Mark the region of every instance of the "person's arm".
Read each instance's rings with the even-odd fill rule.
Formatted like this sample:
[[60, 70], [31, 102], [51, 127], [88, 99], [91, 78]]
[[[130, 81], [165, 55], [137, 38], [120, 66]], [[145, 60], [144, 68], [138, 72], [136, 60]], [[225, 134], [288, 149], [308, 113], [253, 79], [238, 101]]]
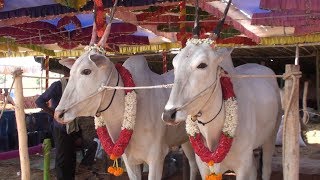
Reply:
[[7, 99], [8, 103], [13, 104], [11, 105], [15, 106], [15, 104], [11, 96], [7, 95]]
[[54, 109], [50, 108], [48, 105], [49, 100], [53, 98], [56, 94], [57, 83], [56, 82], [52, 84], [43, 94], [39, 96], [35, 102], [37, 106], [38, 107], [43, 109], [43, 111], [47, 113], [53, 117], [54, 117]]

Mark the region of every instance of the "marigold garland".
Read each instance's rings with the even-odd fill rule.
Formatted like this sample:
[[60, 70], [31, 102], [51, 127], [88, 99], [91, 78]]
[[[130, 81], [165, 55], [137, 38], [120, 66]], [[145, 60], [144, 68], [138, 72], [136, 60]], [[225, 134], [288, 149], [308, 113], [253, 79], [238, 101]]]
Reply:
[[237, 101], [233, 90], [233, 86], [231, 81], [229, 77], [221, 77], [220, 79], [223, 97], [225, 105], [225, 120], [223, 128], [219, 140], [217, 147], [213, 152], [208, 149], [205, 145], [202, 139], [202, 135], [201, 134], [198, 126], [197, 121], [193, 121], [189, 115], [186, 121], [186, 130], [189, 136], [189, 139], [193, 147], [196, 154], [200, 157], [202, 161], [207, 163], [210, 169], [210, 174], [206, 176], [206, 180], [222, 180], [222, 174], [216, 174], [213, 169], [214, 163], [218, 163], [222, 162], [230, 150], [233, 140], [234, 135], [235, 137], [235, 132], [237, 125], [238, 120], [237, 109]]
[[[98, 137], [100, 140], [104, 150], [109, 155], [110, 159], [114, 160], [113, 166], [109, 167], [107, 170], [107, 172], [116, 176], [119, 176], [124, 173], [122, 168], [118, 166], [118, 162], [117, 160], [124, 152], [129, 143], [132, 136], [135, 123], [136, 111], [136, 95], [135, 91], [131, 90], [125, 90], [125, 106], [124, 119], [122, 125], [121, 131], [119, 137], [114, 144], [112, 140], [105, 125], [106, 125], [106, 121], [100, 116], [95, 118], [95, 124]], [[119, 64], [116, 64], [115, 66], [121, 77], [123, 81], [125, 87], [135, 87], [132, 77], [130, 73], [126, 68]]]

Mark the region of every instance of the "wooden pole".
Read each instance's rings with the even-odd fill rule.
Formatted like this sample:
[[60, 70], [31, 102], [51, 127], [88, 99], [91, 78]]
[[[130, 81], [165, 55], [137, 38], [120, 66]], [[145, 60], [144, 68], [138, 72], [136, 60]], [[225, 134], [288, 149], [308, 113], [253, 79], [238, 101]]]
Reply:
[[[284, 117], [283, 146], [282, 156], [283, 172], [283, 180], [298, 180], [299, 178], [299, 119], [299, 77], [293, 78], [291, 76], [285, 80], [284, 103], [285, 113]], [[285, 72], [287, 75], [298, 73], [300, 72], [300, 65], [295, 65], [287, 64]]]
[[163, 73], [166, 73], [167, 71], [167, 52], [163, 51], [165, 52], [162, 52], [163, 64]]
[[307, 99], [308, 87], [308, 83], [309, 85], [308, 81], [305, 81], [304, 83], [303, 98], [302, 105], [303, 103], [303, 116], [301, 124], [302, 129], [305, 130], [308, 119], [307, 116], [308, 118], [307, 107]]
[[179, 4], [180, 13], [179, 18], [180, 24], [179, 29], [180, 27], [181, 43], [182, 47], [185, 47], [186, 45], [187, 38], [186, 31], [186, 23], [183, 21], [186, 21], [186, 0], [182, 0]]
[[17, 128], [18, 133], [19, 147], [20, 164], [21, 168], [21, 179], [24, 180], [30, 180], [30, 166], [28, 150], [27, 132], [25, 120], [24, 103], [23, 99], [23, 95], [22, 74], [22, 70], [20, 69], [16, 69], [13, 73], [15, 80], [14, 86], [15, 90], [15, 112]]
[[45, 65], [46, 75], [46, 79], [45, 82], [46, 80], [45, 87], [47, 90], [49, 86], [49, 56], [46, 56], [45, 61]]
[[316, 94], [317, 106], [317, 110], [320, 111], [320, 80], [319, 82], [320, 74], [320, 55], [319, 51], [317, 51], [316, 56]]

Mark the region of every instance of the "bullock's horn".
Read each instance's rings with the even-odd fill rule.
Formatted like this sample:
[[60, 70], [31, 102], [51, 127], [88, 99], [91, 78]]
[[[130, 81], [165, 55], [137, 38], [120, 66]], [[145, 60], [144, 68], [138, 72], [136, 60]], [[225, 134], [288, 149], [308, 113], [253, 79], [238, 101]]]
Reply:
[[195, 3], [195, 16], [194, 27], [192, 31], [193, 33], [193, 38], [199, 38], [200, 33], [199, 20], [199, 0], [196, 0]]
[[96, 7], [96, 3], [94, 1], [94, 19], [93, 23], [92, 34], [91, 39], [89, 45], [91, 46], [96, 43], [97, 37], [96, 21], [96, 11], [97, 11]]
[[96, 43], [97, 36], [96, 27], [96, 23], [94, 20], [93, 24], [92, 35], [89, 45], [91, 46]]
[[104, 47], [106, 43], [111, 30], [111, 26], [114, 15], [116, 10], [116, 5], [117, 7], [118, 0], [115, 0], [114, 3], [113, 8], [112, 8], [109, 22], [106, 28], [102, 37], [97, 45], [101, 47]]
[[224, 11], [223, 17], [221, 18], [213, 32], [213, 34], [211, 38], [211, 39], [215, 40], [216, 39], [219, 37], [220, 37], [220, 33], [222, 29], [224, 23], [229, 9], [231, 4], [232, 0], [229, 0], [229, 1]]

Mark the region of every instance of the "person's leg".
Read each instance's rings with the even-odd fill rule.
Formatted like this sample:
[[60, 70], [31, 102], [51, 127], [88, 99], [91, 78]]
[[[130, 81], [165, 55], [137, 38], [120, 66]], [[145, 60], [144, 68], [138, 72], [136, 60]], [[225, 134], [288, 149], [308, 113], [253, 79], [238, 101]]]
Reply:
[[73, 180], [76, 178], [75, 177], [76, 155], [72, 137], [62, 130], [60, 128], [54, 127], [54, 131], [56, 150], [56, 167], [57, 179], [60, 180]]
[[87, 150], [81, 162], [81, 165], [88, 166], [92, 166], [94, 162], [96, 152], [98, 144], [96, 144], [98, 143], [92, 140], [92, 141], [87, 147], [86, 146]]

